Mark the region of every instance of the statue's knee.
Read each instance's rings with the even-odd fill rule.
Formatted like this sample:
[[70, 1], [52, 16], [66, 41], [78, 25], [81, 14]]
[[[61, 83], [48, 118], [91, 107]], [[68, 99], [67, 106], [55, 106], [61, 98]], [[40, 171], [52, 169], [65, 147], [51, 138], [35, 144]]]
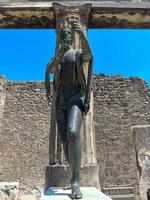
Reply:
[[69, 141], [73, 143], [77, 141], [78, 141], [79, 138], [77, 130], [72, 128], [69, 128], [68, 131], [68, 137]]

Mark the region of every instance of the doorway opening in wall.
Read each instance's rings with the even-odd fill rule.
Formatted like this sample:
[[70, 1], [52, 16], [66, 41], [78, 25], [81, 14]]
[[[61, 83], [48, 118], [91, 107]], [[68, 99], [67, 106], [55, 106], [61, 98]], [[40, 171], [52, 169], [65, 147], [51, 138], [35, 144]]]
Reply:
[[148, 189], [147, 192], [147, 199], [150, 200], [150, 189]]
[[[150, 35], [150, 30], [143, 30], [111, 29], [89, 29], [88, 33], [88, 37], [94, 58], [94, 73], [98, 74], [103, 73], [107, 75], [114, 75], [118, 74], [125, 77], [139, 77], [144, 79], [150, 84], [150, 61], [149, 57]], [[31, 81], [32, 80], [44, 80], [46, 64], [55, 54], [56, 36], [54, 29], [50, 30], [37, 30], [0, 30], [0, 42], [1, 46], [0, 51], [0, 74], [5, 76], [9, 80]]]

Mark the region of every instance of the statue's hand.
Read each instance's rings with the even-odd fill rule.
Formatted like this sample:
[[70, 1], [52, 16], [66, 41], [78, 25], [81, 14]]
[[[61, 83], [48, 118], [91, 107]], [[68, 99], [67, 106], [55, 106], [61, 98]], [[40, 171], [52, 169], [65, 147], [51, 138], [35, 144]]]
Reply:
[[80, 23], [76, 21], [71, 21], [71, 23], [73, 30], [79, 33], [79, 34], [83, 33], [83, 29], [81, 23]]
[[56, 67], [57, 63], [55, 58], [52, 58], [48, 63], [46, 69], [46, 73], [48, 77], [49, 75], [49, 73], [55, 73], [57, 69]]
[[60, 50], [60, 53], [64, 55], [64, 53], [68, 51], [70, 48], [71, 47], [67, 44], [62, 43]]

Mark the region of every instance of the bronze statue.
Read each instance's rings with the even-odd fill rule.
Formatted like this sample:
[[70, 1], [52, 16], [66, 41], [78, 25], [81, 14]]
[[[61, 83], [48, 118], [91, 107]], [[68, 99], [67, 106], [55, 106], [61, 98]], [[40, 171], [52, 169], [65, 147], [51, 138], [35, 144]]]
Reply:
[[[80, 130], [83, 118], [83, 115], [88, 113], [89, 108], [91, 87], [92, 61], [92, 56], [88, 42], [84, 35], [82, 27], [80, 23], [74, 20], [72, 20], [68, 26], [62, 28], [60, 35], [60, 42], [61, 46], [56, 55], [47, 65], [45, 80], [46, 96], [49, 102], [50, 98], [50, 89], [49, 74], [50, 72], [54, 73], [54, 89], [57, 95], [56, 102], [56, 118], [57, 122], [58, 130], [60, 134], [66, 158], [70, 166], [72, 175], [70, 182], [66, 189], [71, 189], [72, 193], [71, 194], [71, 199], [82, 199], [82, 194], [79, 185], [80, 172], [81, 166], [81, 157], [82, 153], [81, 149]], [[72, 47], [74, 39], [74, 34], [75, 32], [79, 33], [82, 44], [82, 49], [76, 49]], [[85, 77], [84, 68], [86, 63], [88, 63], [88, 75]]]

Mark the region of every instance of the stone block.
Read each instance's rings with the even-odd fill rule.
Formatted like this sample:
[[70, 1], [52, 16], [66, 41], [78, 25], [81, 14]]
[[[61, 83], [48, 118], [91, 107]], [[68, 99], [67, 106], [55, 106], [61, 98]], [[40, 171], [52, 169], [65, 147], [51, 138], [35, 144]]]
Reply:
[[133, 194], [134, 193], [133, 188], [134, 187], [124, 186], [119, 186], [117, 187], [113, 187], [105, 188], [104, 186], [103, 190], [105, 194], [112, 195], [120, 195]]
[[134, 195], [132, 194], [127, 194], [125, 195], [111, 195], [110, 197], [114, 200], [134, 200]]
[[[40, 199], [41, 200], [70, 200], [70, 196], [71, 192], [70, 190], [64, 190], [60, 188], [49, 188], [45, 193], [44, 195], [43, 193]], [[97, 189], [93, 187], [81, 187], [81, 189], [83, 196], [82, 200], [111, 200], [111, 198], [107, 196], [103, 193], [101, 192]]]
[[134, 192], [133, 191], [133, 187], [123, 187], [121, 188], [120, 186], [119, 190], [119, 194], [123, 195], [126, 194], [133, 194]]

